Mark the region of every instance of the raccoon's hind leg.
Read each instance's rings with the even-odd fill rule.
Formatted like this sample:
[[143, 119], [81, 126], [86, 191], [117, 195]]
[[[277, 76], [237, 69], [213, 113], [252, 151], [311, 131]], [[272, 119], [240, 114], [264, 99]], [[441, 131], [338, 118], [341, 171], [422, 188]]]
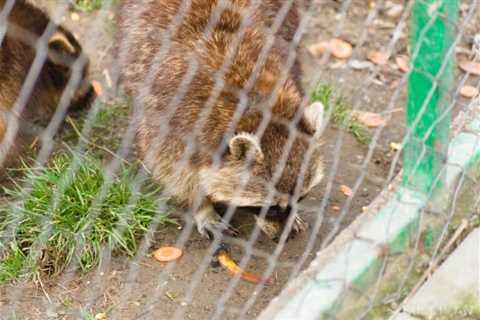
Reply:
[[217, 213], [211, 203], [207, 202], [194, 216], [194, 218], [197, 228], [198, 232], [204, 236], [210, 239], [221, 236], [225, 234], [232, 236], [237, 236], [239, 232], [229, 224], [222, 219]]

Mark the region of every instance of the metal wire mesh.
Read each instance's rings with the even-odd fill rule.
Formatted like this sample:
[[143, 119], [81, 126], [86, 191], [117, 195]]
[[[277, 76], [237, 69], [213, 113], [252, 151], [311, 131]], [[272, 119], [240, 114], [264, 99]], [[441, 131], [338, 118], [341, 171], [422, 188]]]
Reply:
[[[38, 1], [34, 4], [45, 9], [52, 19], [31, 45], [36, 53], [28, 68], [28, 74], [17, 74], [23, 79], [21, 89], [9, 86], [13, 81], [0, 77], [0, 101], [5, 130], [0, 149], [0, 162], [5, 164], [1, 179], [6, 191], [0, 195], [0, 231], [0, 318], [54, 319], [103, 318], [120, 319], [255, 319], [285, 286], [290, 283], [346, 229], [356, 239], [356, 220], [382, 191], [391, 188], [401, 167], [401, 150], [412, 134], [413, 127], [406, 128], [403, 120], [409, 70], [402, 70], [402, 56], [416, 57], [408, 45], [409, 21], [414, 1], [337, 1], [333, 0], [293, 1], [271, 1], [278, 6], [265, 13], [265, 25], [260, 30], [263, 41], [243, 87], [238, 89], [230, 125], [216, 149], [211, 150], [211, 169], [220, 170], [225, 164], [225, 154], [239, 122], [252, 106], [250, 93], [263, 69], [278, 48], [278, 34], [284, 27], [292, 8], [300, 7], [299, 22], [283, 50], [282, 69], [262, 103], [262, 120], [252, 133], [261, 140], [270, 122], [282, 124], [289, 133], [267, 183], [265, 203], [273, 203], [278, 192], [275, 187], [289, 166], [292, 149], [297, 140], [306, 136], [297, 126], [318, 91], [326, 112], [324, 126], [309, 138], [307, 152], [297, 157], [302, 169], [295, 184], [303, 186], [313, 156], [317, 136], [321, 134], [325, 177], [302, 201], [299, 187], [292, 189], [292, 210], [276, 240], [267, 239], [250, 214], [238, 212], [236, 206], [229, 205], [222, 219], [240, 229], [240, 236], [217, 235], [210, 240], [198, 234], [194, 217], [208, 195], [201, 189], [193, 195], [192, 205], [185, 209], [171, 203], [172, 189], [167, 186], [155, 194], [155, 211], [138, 235], [130, 257], [120, 254], [112, 244], [129, 232], [137, 207], [157, 170], [145, 165], [159, 156], [157, 150], [171, 139], [172, 121], [186, 97], [193, 94], [190, 89], [205, 63], [198, 55], [208, 42], [199, 42], [191, 52], [183, 52], [185, 69], [177, 87], [172, 88], [152, 144], [141, 158], [136, 151], [136, 134], [158, 90], [156, 81], [166, 69], [165, 63], [179, 47], [176, 35], [194, 7], [200, 3], [213, 4], [201, 39], [210, 39], [227, 11], [242, 6], [241, 21], [217, 70], [211, 71], [214, 84], [190, 132], [184, 139], [183, 155], [173, 163], [176, 172], [189, 173], [194, 155], [205, 148], [198, 139], [224, 91], [230, 85], [225, 77], [234, 67], [238, 47], [245, 44], [245, 35], [258, 21], [252, 20], [268, 1], [200, 0], [182, 0], [167, 28], [158, 28], [158, 33], [142, 29], [154, 3], [169, 2], [148, 0], [134, 2], [123, 16], [132, 32], [117, 37], [118, 2], [99, 0], [97, 10], [81, 11], [83, 2]], [[386, 252], [372, 289], [349, 288], [359, 300], [347, 299], [342, 310], [330, 318], [359, 319], [387, 319], [413, 290], [421, 274], [445, 257], [444, 247], [463, 218], [468, 219], [468, 229], [478, 225], [478, 202], [460, 192], [467, 183], [473, 189], [477, 187], [475, 173], [463, 172], [449, 206], [422, 208], [422, 222], [408, 251], [397, 253]], [[82, 56], [70, 65], [72, 71], [48, 120], [20, 154], [11, 151], [19, 148], [25, 125], [23, 115], [36, 93], [35, 85], [49, 60], [49, 42], [59, 27], [54, 22], [60, 21], [75, 33], [90, 59], [90, 76], [102, 84], [103, 92], [78, 116], [68, 115], [68, 108], [81, 84], [86, 61]], [[74, 242], [68, 264], [57, 273], [48, 258], [54, 248], [48, 248], [59, 226], [46, 214], [29, 231], [36, 236], [27, 245], [18, 231], [29, 216], [32, 196], [38, 194], [38, 175], [48, 171], [61, 155], [69, 158], [61, 175], [39, 199], [47, 199], [46, 212], [55, 212], [65, 205], [64, 197], [92, 156], [100, 165], [99, 185], [94, 194], [88, 194], [88, 209], [82, 217], [87, 223], [73, 233]], [[126, 198], [107, 240], [98, 243], [99, 256], [88, 273], [84, 273], [85, 261], [81, 253], [92, 246], [89, 238], [112, 204], [111, 193], [125, 170], [129, 170]], [[450, 55], [457, 54], [459, 60], [478, 61], [478, 0], [461, 1], [461, 14]], [[467, 84], [475, 91], [480, 89], [477, 70], [455, 72], [455, 87], [448, 96], [448, 109], [434, 121], [431, 130], [446, 116], [464, 112], [466, 122], [479, 101], [465, 97], [464, 89]], [[272, 110], [290, 78], [297, 59], [301, 61], [305, 93], [290, 120], [279, 117]], [[121, 79], [132, 60], [131, 53], [139, 46], [136, 36], [157, 43], [153, 48], [146, 43], [144, 50], [151, 50], [143, 70], [131, 69], [138, 76], [136, 96], [126, 98]], [[12, 62], [22, 62], [21, 57], [8, 57], [7, 47], [18, 31], [8, 19], [14, 7], [24, 1], [0, 1], [0, 48]], [[219, 247], [226, 244], [241, 269], [251, 270], [260, 276], [258, 283], [247, 283], [239, 273], [231, 275], [221, 267], [213, 266]], [[155, 261], [151, 255], [153, 249], [168, 245], [183, 249], [183, 255], [179, 260], [165, 264]], [[331, 39], [344, 39], [354, 47], [345, 59], [327, 48]], [[309, 223], [308, 230], [289, 239], [297, 213]], [[239, 195], [257, 173], [247, 170], [235, 191]], [[429, 247], [425, 247], [425, 226], [437, 225]], [[14, 248], [19, 250], [23, 262], [13, 267], [10, 263]], [[370, 62], [372, 50], [386, 56], [386, 62]], [[255, 153], [249, 153], [245, 160], [246, 168], [254, 162]], [[381, 118], [381, 124], [368, 124], [368, 117]], [[266, 205], [259, 213], [260, 218], [268, 217], [269, 209]], [[431, 152], [424, 146], [417, 162], [418, 167], [424, 153]], [[13, 104], [5, 104], [11, 94], [16, 95]], [[446, 167], [450, 164], [446, 155], [440, 155]], [[452, 136], [463, 126], [457, 123]], [[434, 181], [443, 180], [444, 170]], [[436, 88], [439, 79], [432, 78]]]

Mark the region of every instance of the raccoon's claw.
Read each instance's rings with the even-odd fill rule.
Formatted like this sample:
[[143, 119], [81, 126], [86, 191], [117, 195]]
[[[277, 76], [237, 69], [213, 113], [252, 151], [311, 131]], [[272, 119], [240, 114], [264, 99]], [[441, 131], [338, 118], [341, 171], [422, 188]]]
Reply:
[[220, 220], [220, 221], [217, 222], [213, 224], [207, 224], [204, 226], [203, 233], [204, 237], [206, 233], [206, 236], [211, 240], [212, 240], [216, 237], [222, 237], [223, 235], [227, 235], [233, 237], [235, 237], [239, 235], [239, 231], [226, 222]]
[[307, 223], [297, 215], [296, 217], [295, 215], [295, 219], [292, 226], [292, 232], [296, 233], [300, 233], [305, 232], [308, 228], [308, 223]]
[[[256, 221], [257, 225], [268, 237], [274, 241], [278, 241], [280, 236], [285, 228], [286, 221], [281, 221], [272, 219], [262, 218], [255, 216]], [[288, 238], [289, 239], [293, 238], [297, 233], [305, 232], [308, 228], [308, 224], [302, 219], [297, 215], [296, 215], [293, 222]]]
[[208, 238], [211, 240], [216, 237], [220, 237], [224, 235], [232, 236], [233, 237], [238, 236], [239, 231], [226, 222], [222, 220], [220, 216], [213, 212], [199, 212], [195, 217], [198, 232], [203, 236]]

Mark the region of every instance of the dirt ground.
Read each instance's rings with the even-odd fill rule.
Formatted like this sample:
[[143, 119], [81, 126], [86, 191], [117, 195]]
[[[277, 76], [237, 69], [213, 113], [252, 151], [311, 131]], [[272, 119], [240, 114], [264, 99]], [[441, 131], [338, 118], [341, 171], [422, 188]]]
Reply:
[[[96, 315], [105, 311], [110, 319], [212, 319], [220, 300], [225, 299], [225, 307], [219, 319], [237, 319], [247, 303], [254, 302], [242, 318], [253, 320], [280, 291], [290, 278], [292, 270], [306, 267], [318, 251], [332, 240], [332, 236], [348, 226], [389, 182], [398, 171], [400, 163], [391, 168], [395, 153], [389, 144], [400, 142], [403, 134], [405, 90], [399, 90], [399, 97], [392, 102], [392, 96], [404, 75], [392, 62], [378, 69], [353, 67], [347, 63], [333, 59], [325, 63], [303, 50], [302, 57], [306, 83], [317, 77], [322, 82], [332, 83], [352, 107], [361, 110], [379, 113], [389, 120], [388, 124], [370, 146], [358, 143], [353, 136], [330, 125], [326, 130], [324, 137], [326, 179], [304, 202], [302, 215], [312, 227], [320, 216], [313, 210], [319, 207], [324, 197], [328, 198], [318, 233], [312, 237], [312, 229], [288, 242], [280, 253], [273, 272], [274, 284], [263, 289], [242, 281], [235, 286], [228, 297], [223, 296], [230, 284], [231, 276], [222, 269], [213, 267], [203, 261], [211, 243], [193, 232], [186, 240], [184, 254], [167, 277], [159, 278], [167, 267], [147, 256], [132, 260], [122, 257], [112, 257], [96, 272], [84, 275], [68, 273], [60, 278], [47, 280], [40, 287], [24, 282], [0, 287], [0, 319], [15, 304], [17, 319], [79, 319], [81, 310]], [[370, 10], [367, 0], [353, 1], [345, 19], [340, 19], [341, 4], [333, 0], [315, 0], [312, 13], [313, 19], [308, 27], [304, 47], [334, 37], [339, 37], [355, 45], [353, 60], [364, 62], [368, 50], [386, 48], [400, 17], [390, 17], [383, 10], [369, 28], [366, 23]], [[94, 26], [95, 37], [86, 48], [92, 57], [95, 77], [105, 83], [104, 69], [108, 69], [113, 30], [113, 13], [102, 17], [100, 26]], [[251, 272], [263, 273], [268, 266], [268, 258], [277, 245], [261, 235], [254, 244], [255, 250], [247, 268]], [[102, 13], [79, 13], [80, 20], [74, 21], [69, 13], [64, 21], [85, 43], [92, 39], [92, 24]], [[174, 244], [185, 228], [170, 227], [156, 232], [151, 248]], [[249, 222], [242, 220], [241, 236], [232, 245], [232, 255], [238, 262], [245, 252], [243, 239], [249, 239]], [[407, 53], [406, 30], [393, 49], [393, 56]], [[467, 28], [467, 36], [461, 43], [461, 47], [468, 48], [468, 42], [478, 28], [478, 23]], [[351, 202], [340, 190], [342, 185], [358, 188]], [[39, 4], [52, 10], [55, 2], [36, 0]], [[304, 252], [311, 237], [313, 246], [309, 252]], [[13, 292], [22, 292], [14, 301], [10, 301]], [[340, 20], [344, 23], [337, 35], [336, 29]], [[373, 148], [371, 158], [367, 158], [369, 147]], [[198, 283], [193, 283], [194, 275], [199, 276]], [[299, 261], [305, 253], [307, 259]], [[366, 171], [361, 167], [366, 163]]]

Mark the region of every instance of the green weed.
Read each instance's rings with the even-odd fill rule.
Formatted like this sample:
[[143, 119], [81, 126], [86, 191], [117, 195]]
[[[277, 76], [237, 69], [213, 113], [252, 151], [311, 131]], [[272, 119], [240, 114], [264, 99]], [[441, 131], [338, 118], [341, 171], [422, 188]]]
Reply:
[[103, 0], [74, 0], [73, 3], [74, 8], [80, 11], [89, 12], [96, 10], [98, 10], [102, 8]]
[[[0, 248], [0, 277], [0, 283], [26, 275], [36, 275], [36, 271], [49, 274], [57, 274], [66, 268], [71, 261], [77, 262], [83, 271], [89, 271], [99, 263], [105, 246], [114, 253], [122, 253], [132, 257], [136, 252], [138, 240], [148, 229], [154, 218], [161, 224], [173, 223], [166, 212], [157, 212], [156, 202], [159, 201], [159, 189], [148, 181], [140, 192], [133, 191], [131, 187], [136, 168], [123, 168], [114, 178], [100, 203], [94, 203], [105, 181], [103, 166], [98, 160], [86, 155], [81, 158], [74, 174], [70, 169], [73, 165], [72, 156], [58, 155], [52, 160], [47, 168], [38, 170], [26, 166], [23, 181], [4, 192], [18, 204], [13, 208], [0, 208], [0, 243], [10, 243], [8, 248]], [[32, 189], [28, 193], [21, 185], [32, 183]]]
[[412, 315], [416, 318], [414, 319], [425, 320], [480, 320], [480, 304], [476, 297], [472, 294], [468, 294], [460, 300], [462, 301], [458, 306], [445, 308], [437, 311], [431, 316], [425, 316], [417, 314]]
[[313, 102], [320, 101], [325, 107], [327, 112], [330, 113], [332, 121], [336, 126], [349, 132], [362, 144], [369, 144], [371, 140], [371, 134], [366, 127], [359, 123], [355, 116], [353, 115], [352, 111], [348, 106], [344, 98], [336, 93], [332, 85], [325, 84], [319, 84], [311, 93], [311, 99]]
[[8, 253], [5, 257], [0, 264], [0, 283], [8, 282], [9, 281], [15, 279], [19, 277], [26, 264], [26, 258], [22, 251], [14, 244], [16, 243], [11, 243], [11, 247]]

